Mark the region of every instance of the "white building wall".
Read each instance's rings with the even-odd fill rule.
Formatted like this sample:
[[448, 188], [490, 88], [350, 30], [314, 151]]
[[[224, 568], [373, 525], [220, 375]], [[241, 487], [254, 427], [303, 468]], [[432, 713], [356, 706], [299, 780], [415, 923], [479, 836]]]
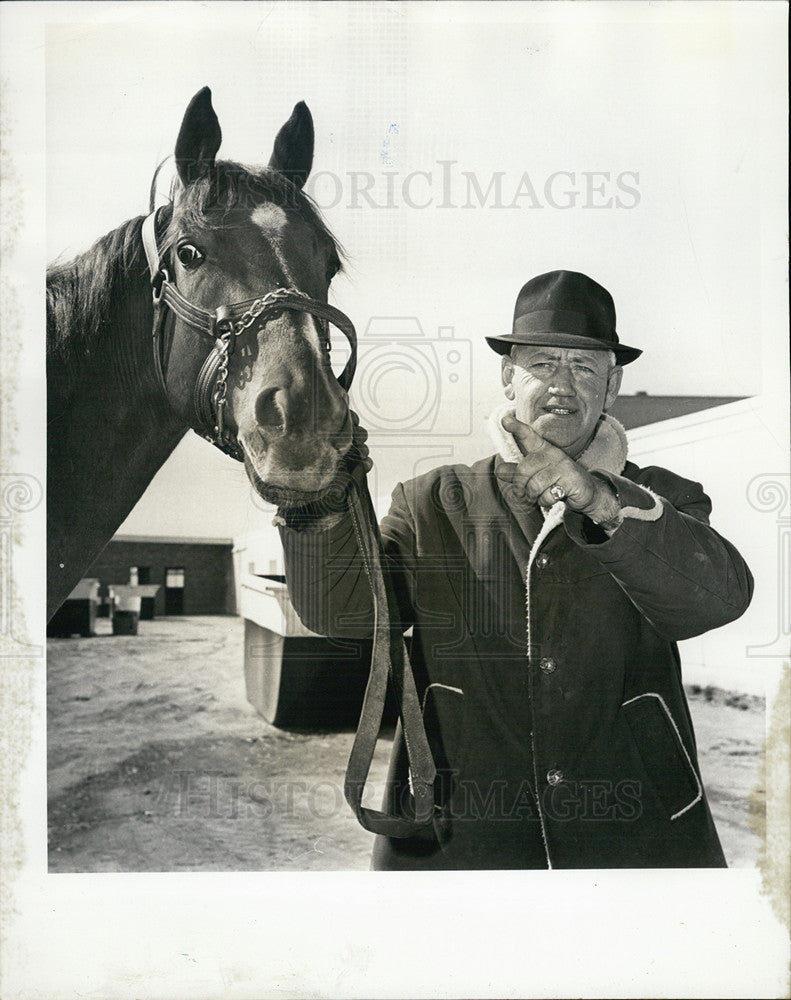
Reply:
[[685, 681], [764, 695], [776, 691], [781, 664], [789, 657], [789, 574], [791, 567], [791, 478], [789, 468], [787, 403], [765, 397], [745, 400], [630, 431], [630, 458], [641, 466], [656, 464], [701, 483], [713, 502], [712, 525], [739, 548], [755, 576], [755, 593], [750, 607], [741, 620], [680, 645]]

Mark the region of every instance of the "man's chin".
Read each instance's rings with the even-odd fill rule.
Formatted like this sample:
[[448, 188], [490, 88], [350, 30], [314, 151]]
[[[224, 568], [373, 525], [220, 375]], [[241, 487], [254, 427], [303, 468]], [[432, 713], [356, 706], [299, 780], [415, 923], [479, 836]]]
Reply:
[[583, 435], [578, 415], [561, 416], [553, 414], [542, 414], [532, 424], [533, 429], [542, 437], [551, 444], [561, 449], [572, 457], [576, 457], [584, 448], [590, 435]]

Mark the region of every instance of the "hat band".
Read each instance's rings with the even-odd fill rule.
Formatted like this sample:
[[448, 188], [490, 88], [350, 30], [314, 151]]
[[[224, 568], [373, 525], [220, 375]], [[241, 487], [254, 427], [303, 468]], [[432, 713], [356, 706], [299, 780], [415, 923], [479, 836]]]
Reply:
[[590, 328], [586, 314], [568, 310], [538, 310], [516, 317], [513, 326], [513, 336], [554, 333], [567, 334], [589, 338], [610, 344], [617, 344], [618, 340], [614, 330], [602, 331], [599, 326], [595, 331]]

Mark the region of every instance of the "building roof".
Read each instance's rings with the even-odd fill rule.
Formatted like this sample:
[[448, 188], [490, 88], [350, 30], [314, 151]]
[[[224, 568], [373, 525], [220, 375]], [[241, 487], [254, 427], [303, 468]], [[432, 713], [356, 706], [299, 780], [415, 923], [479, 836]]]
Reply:
[[746, 397], [676, 396], [655, 396], [639, 392], [632, 395], [623, 395], [618, 397], [609, 412], [628, 430], [712, 408], [737, 401]]
[[197, 544], [205, 545], [232, 546], [234, 540], [230, 537], [192, 536], [139, 535], [128, 533], [118, 534], [112, 536], [111, 543], [152, 544], [193, 545]]

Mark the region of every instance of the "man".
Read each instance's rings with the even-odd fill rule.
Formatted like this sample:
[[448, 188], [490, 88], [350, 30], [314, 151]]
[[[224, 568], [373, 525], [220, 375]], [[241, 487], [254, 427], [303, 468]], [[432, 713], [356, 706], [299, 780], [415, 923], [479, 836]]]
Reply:
[[[656, 867], [725, 866], [725, 861], [700, 780], [693, 729], [683, 689], [676, 641], [725, 624], [743, 614], [752, 596], [752, 576], [738, 552], [707, 523], [712, 505], [700, 486], [659, 467], [641, 469], [627, 460], [627, 440], [621, 425], [606, 414], [620, 388], [622, 369], [642, 352], [619, 343], [610, 293], [583, 274], [559, 270], [531, 279], [518, 294], [511, 334], [486, 338], [502, 359], [502, 380], [508, 403], [491, 423], [498, 453], [471, 466], [446, 466], [397, 486], [381, 529], [404, 628], [413, 627], [411, 657], [423, 703], [426, 729], [437, 766], [435, 821], [425, 831], [403, 840], [377, 836], [372, 866], [389, 869]], [[281, 529], [291, 598], [306, 626], [324, 635], [371, 634], [371, 600], [349, 515], [315, 509], [284, 513]], [[398, 734], [385, 793], [391, 811], [410, 812], [410, 788], [405, 749]], [[370, 465], [361, 431], [357, 434], [359, 463]]]

